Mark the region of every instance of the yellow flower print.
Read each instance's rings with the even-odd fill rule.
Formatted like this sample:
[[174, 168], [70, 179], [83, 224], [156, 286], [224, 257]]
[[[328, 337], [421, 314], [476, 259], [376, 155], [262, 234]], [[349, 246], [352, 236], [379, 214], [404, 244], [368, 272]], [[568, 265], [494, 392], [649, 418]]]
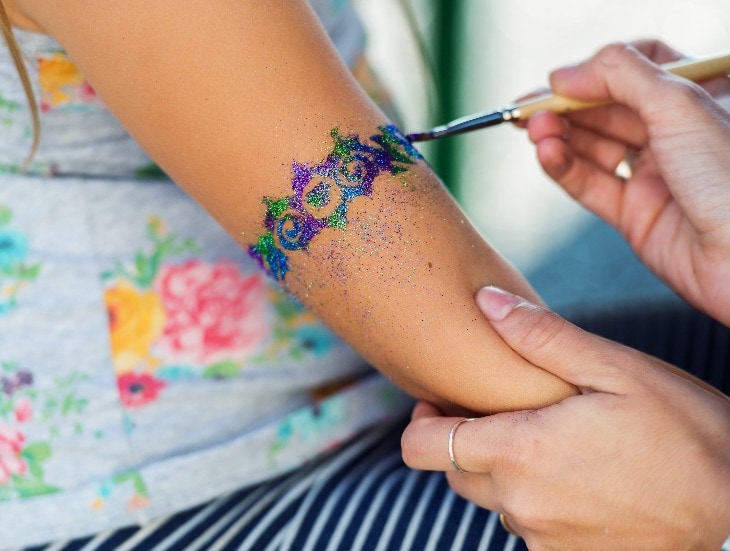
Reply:
[[164, 236], [168, 234], [168, 230], [166, 224], [159, 216], [153, 215], [148, 216], [148, 226], [149, 230], [153, 235], [158, 236]]
[[65, 54], [58, 52], [50, 56], [38, 59], [39, 81], [42, 96], [41, 103], [43, 109], [47, 110], [62, 104], [77, 100], [86, 101], [96, 97], [93, 89], [88, 85], [76, 66]]
[[107, 288], [104, 296], [109, 318], [111, 346], [115, 370], [117, 374], [126, 373], [136, 368], [154, 369], [160, 362], [149, 354], [151, 347], [161, 334], [166, 320], [165, 312], [161, 299], [152, 291], [140, 291], [126, 281], [120, 280], [115, 287]]

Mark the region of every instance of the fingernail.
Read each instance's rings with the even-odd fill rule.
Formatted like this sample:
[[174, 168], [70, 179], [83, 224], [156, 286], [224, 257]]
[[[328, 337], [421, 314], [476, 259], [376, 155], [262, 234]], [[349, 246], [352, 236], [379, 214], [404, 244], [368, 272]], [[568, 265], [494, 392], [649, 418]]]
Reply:
[[557, 87], [557, 89], [561, 88], [564, 82], [574, 79], [578, 71], [578, 65], [570, 65], [551, 71], [549, 80], [554, 93]]
[[572, 78], [577, 72], [580, 64], [574, 64], [555, 69], [551, 73], [551, 78], [566, 79]]
[[512, 310], [524, 300], [519, 297], [494, 286], [487, 286], [478, 291], [475, 298], [478, 305], [488, 320], [493, 321], [500, 321], [507, 317]]

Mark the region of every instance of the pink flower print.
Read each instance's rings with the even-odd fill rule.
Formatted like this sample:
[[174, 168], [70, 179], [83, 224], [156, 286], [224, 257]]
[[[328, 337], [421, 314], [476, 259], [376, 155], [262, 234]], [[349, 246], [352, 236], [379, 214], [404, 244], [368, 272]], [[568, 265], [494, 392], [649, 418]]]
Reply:
[[79, 87], [79, 96], [82, 101], [89, 103], [98, 99], [97, 95], [95, 91], [88, 82], [84, 81]]
[[127, 504], [127, 510], [132, 511], [145, 508], [149, 506], [150, 500], [148, 497], [136, 494], [132, 497], [131, 497]]
[[22, 398], [16, 405], [14, 411], [15, 418], [18, 423], [22, 423], [27, 421], [31, 419], [32, 415], [32, 409], [31, 402], [26, 398]]
[[265, 335], [266, 327], [264, 320], [267, 289], [261, 274], [243, 275], [236, 265], [224, 262], [212, 265], [194, 259], [179, 265], [167, 265], [161, 268], [155, 287], [164, 304], [167, 320], [162, 336], [158, 343], [161, 348], [178, 359], [205, 365], [225, 359], [239, 359], [248, 355]]
[[25, 441], [24, 435], [12, 427], [5, 425], [0, 425], [0, 485], [7, 484], [10, 480], [11, 475], [24, 475], [26, 471], [26, 464], [20, 456], [21, 449]]
[[129, 372], [118, 377], [117, 382], [120, 395], [123, 405], [129, 408], [138, 407], [149, 403], [155, 401], [158, 397], [160, 390], [166, 386], [165, 382], [160, 380], [149, 374], [145, 373], [137, 373]]

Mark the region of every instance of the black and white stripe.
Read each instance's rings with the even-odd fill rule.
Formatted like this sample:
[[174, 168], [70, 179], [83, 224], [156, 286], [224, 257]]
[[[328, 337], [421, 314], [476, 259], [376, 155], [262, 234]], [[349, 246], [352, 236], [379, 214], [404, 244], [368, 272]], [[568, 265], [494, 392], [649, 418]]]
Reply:
[[[453, 494], [440, 473], [411, 471], [402, 462], [400, 455], [401, 424], [372, 430], [337, 452], [286, 476], [220, 498], [210, 503], [139, 528], [132, 527], [83, 539], [37, 547], [26, 551], [259, 551], [307, 550], [324, 551], [354, 550], [513, 551], [526, 549], [524, 542], [506, 533], [498, 521], [498, 514], [481, 509]], [[636, 312], [617, 311], [583, 314], [577, 322], [585, 328], [662, 358], [699, 376], [725, 392], [730, 392], [730, 330], [704, 316], [685, 307], [675, 305], [644, 306]]]
[[504, 550], [521, 549], [517, 539], [503, 532], [495, 514], [469, 504], [451, 492], [441, 474], [411, 471], [402, 463], [399, 443], [403, 425], [399, 424], [372, 431], [334, 454], [284, 477], [218, 499], [206, 505], [141, 527], [128, 528], [83, 539], [32, 548], [33, 551], [144, 551], [315, 550], [319, 551], [362, 550]]

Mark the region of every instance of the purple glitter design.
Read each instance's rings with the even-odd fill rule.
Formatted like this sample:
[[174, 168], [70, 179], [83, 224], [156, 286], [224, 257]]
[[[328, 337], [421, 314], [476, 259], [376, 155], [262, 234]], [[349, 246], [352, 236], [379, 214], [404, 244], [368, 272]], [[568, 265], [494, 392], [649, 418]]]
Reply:
[[380, 133], [369, 138], [373, 145], [361, 142], [357, 135], [342, 136], [337, 128], [332, 129], [330, 134], [334, 141], [333, 150], [323, 162], [309, 166], [296, 162], [292, 164], [293, 177], [291, 181], [293, 194], [287, 197], [276, 199], [265, 197], [262, 202], [267, 205], [264, 225], [267, 231], [247, 251], [265, 270], [277, 280], [283, 281], [289, 269], [288, 258], [284, 251], [306, 250], [314, 237], [322, 230], [328, 228], [346, 229], [348, 208], [351, 201], [360, 196], [371, 196], [373, 181], [383, 171], [394, 175], [406, 171], [408, 166], [423, 157], [394, 125], [377, 127]]

